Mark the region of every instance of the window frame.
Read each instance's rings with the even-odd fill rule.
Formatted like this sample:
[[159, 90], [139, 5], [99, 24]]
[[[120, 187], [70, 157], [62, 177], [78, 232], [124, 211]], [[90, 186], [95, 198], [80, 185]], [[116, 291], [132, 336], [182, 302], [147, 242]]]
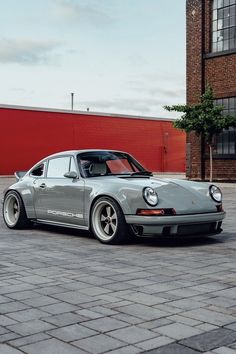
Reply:
[[[235, 159], [236, 157], [236, 127], [232, 127], [233, 129], [233, 134], [231, 135], [234, 135], [233, 139], [230, 138], [230, 128], [225, 130], [217, 136], [215, 138], [215, 146], [213, 150], [213, 155], [214, 159]], [[225, 108], [222, 113], [231, 114], [235, 113], [236, 115], [236, 96], [232, 96], [234, 97], [227, 97], [215, 99], [215, 103], [219, 105], [223, 105]], [[221, 143], [222, 147], [222, 151], [224, 151], [224, 147], [227, 147], [228, 152], [226, 153], [218, 153], [217, 150], [217, 144], [218, 144]], [[224, 132], [228, 132], [227, 143], [224, 141], [223, 136]], [[230, 154], [230, 145], [231, 141], [234, 145], [234, 152]]]
[[52, 160], [63, 158], [68, 158], [70, 159], [69, 164], [69, 170], [66, 172], [70, 172], [71, 165], [71, 161], [73, 158], [74, 162], [74, 166], [76, 167], [76, 171], [74, 172], [76, 172], [78, 176], [78, 180], [79, 178], [78, 170], [75, 159], [73, 155], [63, 155], [61, 156], [55, 156], [51, 158], [50, 157], [47, 161], [47, 165], [46, 169], [45, 178], [50, 179], [63, 179], [67, 178], [63, 176], [59, 177], [60, 176], [54, 177], [48, 177], [48, 174], [49, 162]]
[[[235, 51], [236, 49], [236, 0], [212, 0], [211, 13], [211, 54], [217, 54], [226, 52]], [[222, 35], [222, 40], [217, 40], [221, 37]], [[223, 37], [227, 35], [227, 38]]]

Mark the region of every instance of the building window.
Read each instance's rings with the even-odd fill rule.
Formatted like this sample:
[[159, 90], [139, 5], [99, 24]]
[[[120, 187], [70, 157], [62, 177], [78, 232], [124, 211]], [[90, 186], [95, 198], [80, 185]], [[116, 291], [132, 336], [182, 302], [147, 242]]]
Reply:
[[236, 0], [213, 0], [212, 21], [212, 52], [220, 52], [222, 51], [236, 49]]
[[[218, 136], [216, 138], [216, 142], [214, 152], [215, 155], [236, 155], [236, 129], [235, 127], [231, 127], [228, 129], [224, 129], [222, 133]], [[228, 98], [220, 99], [215, 100], [215, 103], [219, 105], [223, 105], [224, 107], [223, 114], [229, 114], [231, 115], [236, 114], [236, 97], [232, 97]]]

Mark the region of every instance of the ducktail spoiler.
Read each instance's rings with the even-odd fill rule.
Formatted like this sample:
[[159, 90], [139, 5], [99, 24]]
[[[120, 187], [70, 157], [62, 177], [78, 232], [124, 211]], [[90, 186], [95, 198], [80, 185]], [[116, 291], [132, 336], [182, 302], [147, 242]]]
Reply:
[[17, 182], [18, 181], [22, 178], [23, 178], [23, 177], [26, 173], [28, 171], [16, 171], [14, 174], [16, 178]]

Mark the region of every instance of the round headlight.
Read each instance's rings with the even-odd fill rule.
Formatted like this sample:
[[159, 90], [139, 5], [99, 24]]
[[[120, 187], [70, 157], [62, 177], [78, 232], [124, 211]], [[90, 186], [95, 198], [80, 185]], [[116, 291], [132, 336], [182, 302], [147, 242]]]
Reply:
[[153, 206], [157, 205], [158, 201], [158, 196], [154, 189], [150, 187], [146, 187], [145, 189], [144, 187], [143, 194], [144, 199], [149, 205]]
[[222, 200], [222, 193], [220, 189], [216, 186], [215, 185], [211, 185], [209, 188], [209, 192], [212, 199], [217, 202], [221, 202]]

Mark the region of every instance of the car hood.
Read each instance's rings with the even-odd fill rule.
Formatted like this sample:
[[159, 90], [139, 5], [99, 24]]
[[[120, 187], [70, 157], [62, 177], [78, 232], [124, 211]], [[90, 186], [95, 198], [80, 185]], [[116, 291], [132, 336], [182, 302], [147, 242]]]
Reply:
[[[132, 206], [135, 208], [151, 207], [146, 204], [143, 199], [142, 192], [144, 187], [152, 187], [157, 192], [159, 200], [157, 208], [174, 208], [177, 214], [215, 212], [216, 210], [216, 203], [211, 198], [209, 194], [209, 183], [195, 182], [183, 180], [171, 179], [161, 179], [154, 177], [123, 177], [124, 176], [116, 178], [113, 177], [110, 181], [112, 183], [118, 184], [119, 195], [126, 196], [132, 200]], [[106, 186], [110, 185], [108, 176]]]

